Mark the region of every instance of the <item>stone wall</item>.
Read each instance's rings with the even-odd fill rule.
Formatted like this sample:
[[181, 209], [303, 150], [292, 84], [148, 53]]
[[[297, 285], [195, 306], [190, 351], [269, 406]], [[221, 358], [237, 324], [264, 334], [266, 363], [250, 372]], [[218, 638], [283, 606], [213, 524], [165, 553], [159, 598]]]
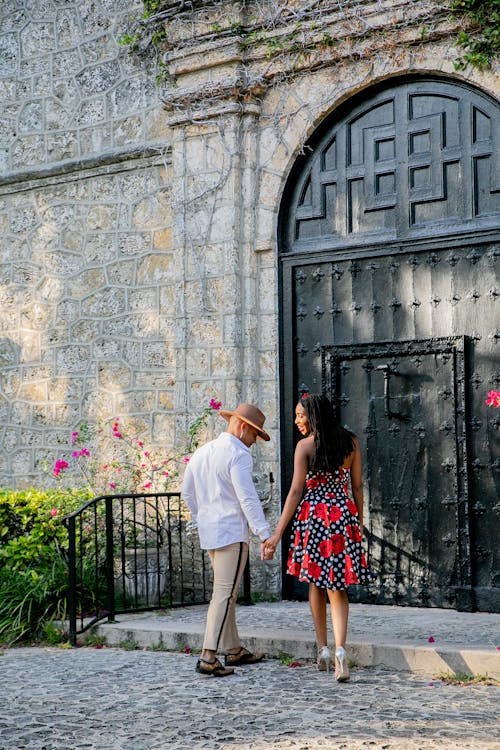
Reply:
[[0, 347], [2, 412], [0, 474], [2, 484], [22, 486], [49, 481], [41, 471], [67, 448], [71, 431], [84, 419], [130, 415], [136, 429], [149, 431], [156, 440], [169, 440], [175, 422], [164, 418], [173, 411], [174, 377], [174, 258], [172, 242], [171, 183], [168, 132], [155, 85], [153, 65], [130, 55], [117, 44], [129, 14], [140, 12], [140, 3], [55, 2], [4, 2], [0, 14], [0, 144], [1, 304], [2, 310]]

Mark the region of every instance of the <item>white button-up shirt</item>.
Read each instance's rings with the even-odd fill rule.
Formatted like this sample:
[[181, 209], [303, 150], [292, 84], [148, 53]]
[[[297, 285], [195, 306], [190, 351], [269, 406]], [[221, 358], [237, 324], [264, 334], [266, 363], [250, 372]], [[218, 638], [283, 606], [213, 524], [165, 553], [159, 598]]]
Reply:
[[197, 524], [201, 549], [217, 549], [236, 542], [248, 542], [249, 536], [248, 526], [263, 541], [270, 536], [270, 527], [264, 515], [252, 478], [253, 460], [249, 448], [235, 436], [227, 432], [223, 432], [215, 439], [196, 450], [186, 468], [182, 488], [182, 496], [190, 511], [194, 522]]

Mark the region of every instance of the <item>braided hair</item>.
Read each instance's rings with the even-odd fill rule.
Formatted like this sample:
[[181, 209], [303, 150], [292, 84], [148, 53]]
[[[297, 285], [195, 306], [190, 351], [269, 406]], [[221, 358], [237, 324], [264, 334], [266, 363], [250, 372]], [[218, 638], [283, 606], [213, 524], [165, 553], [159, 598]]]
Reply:
[[336, 417], [332, 404], [326, 396], [306, 393], [301, 398], [299, 403], [303, 406], [310, 425], [311, 433], [313, 434], [315, 450], [311, 465], [311, 471], [327, 471], [334, 472], [342, 465], [346, 457], [355, 450], [354, 434], [340, 425]]

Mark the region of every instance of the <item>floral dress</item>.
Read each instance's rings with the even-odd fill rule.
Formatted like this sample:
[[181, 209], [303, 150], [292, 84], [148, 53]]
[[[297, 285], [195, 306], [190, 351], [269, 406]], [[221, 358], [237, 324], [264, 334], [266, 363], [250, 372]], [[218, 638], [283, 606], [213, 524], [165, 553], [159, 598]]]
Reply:
[[334, 472], [309, 472], [306, 477], [306, 490], [295, 516], [292, 529], [292, 537], [287, 566], [288, 573], [306, 582], [311, 582], [322, 588], [337, 590], [345, 589], [351, 584], [365, 584], [370, 582], [371, 576], [362, 546], [362, 536], [359, 525], [357, 508], [348, 491], [349, 469], [341, 467]]

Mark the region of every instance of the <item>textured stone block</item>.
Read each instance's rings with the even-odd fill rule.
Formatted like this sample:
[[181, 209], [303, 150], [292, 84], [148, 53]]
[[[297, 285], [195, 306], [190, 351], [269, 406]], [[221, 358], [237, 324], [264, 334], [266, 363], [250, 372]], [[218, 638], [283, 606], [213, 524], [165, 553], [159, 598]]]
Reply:
[[131, 370], [126, 364], [118, 360], [119, 361], [104, 362], [99, 365], [98, 370], [98, 382], [99, 386], [108, 391], [120, 392], [130, 386], [132, 377]]
[[119, 65], [117, 61], [111, 61], [91, 66], [86, 68], [76, 75], [76, 80], [81, 92], [83, 96], [91, 96], [109, 90], [120, 80], [121, 76]]

